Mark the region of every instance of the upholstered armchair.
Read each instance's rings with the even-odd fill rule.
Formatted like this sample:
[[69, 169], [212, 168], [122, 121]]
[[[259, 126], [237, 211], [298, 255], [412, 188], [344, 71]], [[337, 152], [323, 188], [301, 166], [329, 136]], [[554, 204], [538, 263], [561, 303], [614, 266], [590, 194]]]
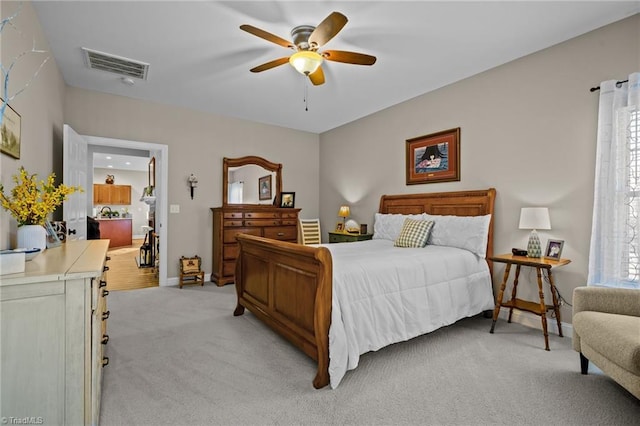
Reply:
[[640, 290], [590, 286], [575, 288], [573, 295], [573, 348], [580, 353], [582, 375], [587, 373], [589, 362], [591, 362], [640, 400]]

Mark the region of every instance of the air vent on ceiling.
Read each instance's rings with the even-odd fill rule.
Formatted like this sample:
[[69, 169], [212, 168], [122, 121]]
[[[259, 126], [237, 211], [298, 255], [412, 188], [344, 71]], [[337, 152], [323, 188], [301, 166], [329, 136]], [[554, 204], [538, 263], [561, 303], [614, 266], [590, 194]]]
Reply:
[[89, 49], [83, 47], [82, 49], [85, 60], [85, 62], [89, 68], [101, 70], [125, 76], [146, 80], [149, 66], [149, 64], [142, 62], [114, 55]]

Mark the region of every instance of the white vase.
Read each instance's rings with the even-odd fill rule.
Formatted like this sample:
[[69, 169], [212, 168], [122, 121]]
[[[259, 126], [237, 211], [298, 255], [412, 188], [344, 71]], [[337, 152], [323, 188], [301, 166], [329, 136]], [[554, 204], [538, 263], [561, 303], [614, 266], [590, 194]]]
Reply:
[[17, 228], [17, 248], [26, 248], [24, 249], [40, 248], [42, 252], [46, 249], [47, 233], [44, 227], [40, 225], [24, 225]]

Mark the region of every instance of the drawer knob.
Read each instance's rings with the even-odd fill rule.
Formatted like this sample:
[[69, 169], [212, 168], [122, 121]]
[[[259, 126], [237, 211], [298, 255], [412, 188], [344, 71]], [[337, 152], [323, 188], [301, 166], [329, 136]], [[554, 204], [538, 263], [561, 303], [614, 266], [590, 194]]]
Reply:
[[103, 289], [102, 292], [102, 296], [105, 297], [109, 295], [109, 291], [105, 289]]
[[102, 367], [104, 367], [108, 365], [109, 365], [109, 358], [107, 357], [103, 357], [102, 362]]
[[101, 344], [106, 345], [108, 343], [109, 339], [109, 335], [103, 334], [102, 341], [101, 339]]
[[284, 233], [282, 232], [278, 232], [278, 234], [276, 235], [280, 236], [284, 236]]
[[107, 311], [102, 313], [102, 319], [103, 321], [109, 318], [110, 314], [110, 311]]
[[105, 280], [100, 280], [99, 286], [100, 288], [105, 287], [106, 287], [107, 283]]

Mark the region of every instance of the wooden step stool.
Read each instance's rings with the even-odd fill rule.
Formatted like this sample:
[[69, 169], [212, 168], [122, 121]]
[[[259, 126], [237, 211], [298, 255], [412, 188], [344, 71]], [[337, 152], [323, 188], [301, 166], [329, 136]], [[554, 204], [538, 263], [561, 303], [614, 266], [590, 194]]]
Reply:
[[183, 284], [200, 284], [202, 287], [204, 283], [204, 273], [201, 269], [201, 258], [198, 256], [196, 256], [189, 258], [182, 256], [180, 260], [180, 267], [179, 288], [182, 288]]

